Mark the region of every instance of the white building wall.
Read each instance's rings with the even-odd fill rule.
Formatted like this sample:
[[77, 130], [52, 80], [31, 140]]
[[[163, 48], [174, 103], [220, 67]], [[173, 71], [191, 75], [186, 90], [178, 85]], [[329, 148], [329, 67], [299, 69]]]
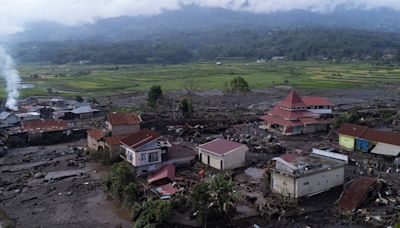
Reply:
[[[126, 160], [136, 167], [148, 165], [156, 164], [161, 162], [161, 150], [152, 150], [141, 152], [135, 152], [132, 148], [128, 147], [125, 145], [121, 145], [121, 147], [124, 151], [125, 149], [125, 156]], [[158, 155], [158, 159], [156, 161], [152, 162], [150, 162], [148, 161], [149, 153], [154, 153], [155, 151]], [[146, 155], [142, 157], [142, 154]], [[128, 158], [132, 158], [131, 160]]]
[[210, 157], [210, 166], [217, 169], [221, 169], [221, 160], [222, 162], [222, 169], [233, 169], [241, 166], [244, 165], [245, 161], [245, 157], [246, 153], [248, 150], [247, 146], [244, 145], [228, 153], [223, 156], [220, 156], [201, 149], [199, 149], [199, 158], [201, 158], [201, 162], [205, 164], [208, 164], [208, 157]]
[[271, 178], [271, 182], [272, 192], [290, 196], [295, 196], [295, 178], [291, 176], [282, 174], [274, 171], [273, 170]]
[[295, 196], [297, 198], [314, 194], [329, 190], [334, 187], [342, 185], [344, 182], [344, 167], [340, 167], [335, 169], [317, 173], [312, 175], [300, 177], [296, 179], [295, 187], [296, 191]]
[[308, 110], [314, 113], [321, 114], [332, 114], [332, 108], [325, 106], [323, 107], [325, 108], [316, 108], [312, 107], [308, 108]]

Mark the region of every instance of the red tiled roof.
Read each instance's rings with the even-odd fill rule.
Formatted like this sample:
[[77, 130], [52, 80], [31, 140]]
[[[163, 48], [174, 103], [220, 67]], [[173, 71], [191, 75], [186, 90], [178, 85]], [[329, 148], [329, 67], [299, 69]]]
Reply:
[[360, 137], [367, 131], [368, 127], [363, 126], [354, 124], [350, 124], [346, 123], [339, 128], [338, 133], [341, 134], [342, 134], [355, 137]]
[[295, 90], [294, 89], [290, 91], [286, 98], [282, 101], [281, 106], [288, 108], [299, 108], [306, 107], [306, 105], [302, 100]]
[[168, 179], [164, 181], [171, 182], [173, 182], [175, 179], [175, 166], [171, 164], [168, 164], [166, 165], [154, 173], [148, 176], [148, 183], [151, 184], [157, 182], [163, 181], [164, 179]]
[[400, 146], [400, 134], [395, 132], [386, 131], [382, 131], [371, 129], [367, 129], [363, 135], [362, 134], [361, 138], [371, 141], [380, 142], [388, 144]]
[[320, 124], [328, 124], [329, 122], [329, 121], [324, 119], [318, 118], [300, 118], [300, 121], [305, 125]]
[[135, 125], [140, 124], [142, 120], [141, 120], [140, 116], [136, 113], [120, 113], [112, 112], [114, 113], [109, 113], [107, 118], [108, 118], [109, 123], [112, 125]]
[[122, 139], [127, 136], [107, 136], [109, 137], [105, 137], [105, 142], [109, 145], [117, 145], [121, 144], [121, 139]]
[[160, 134], [149, 129], [145, 128], [136, 133], [132, 134], [121, 140], [121, 142], [125, 144], [134, 149], [136, 149], [150, 142], [159, 138], [160, 136]]
[[97, 139], [95, 140], [100, 140], [103, 136], [103, 130], [101, 129], [91, 129], [93, 130], [88, 130], [87, 133], [90, 137]]
[[281, 103], [279, 103], [268, 113], [274, 116], [283, 117], [281, 118], [295, 119], [305, 117], [320, 117], [320, 115], [316, 113], [314, 113], [310, 111], [304, 110], [297, 110], [293, 111], [285, 110], [280, 108]]
[[228, 140], [219, 138], [203, 144], [198, 147], [201, 149], [203, 149], [219, 155], [223, 155], [242, 146], [244, 146], [243, 144]]
[[23, 129], [31, 133], [50, 132], [55, 131], [59, 131], [64, 130], [69, 128], [68, 124], [63, 120], [44, 119], [41, 119], [37, 120], [25, 121], [21, 123], [22, 130]]
[[274, 116], [269, 115], [265, 115], [260, 117], [260, 119], [261, 119], [268, 122], [270, 124], [276, 124], [282, 126], [303, 126], [303, 123], [301, 121], [295, 120], [289, 120], [282, 118]]
[[280, 158], [281, 158], [287, 162], [289, 162], [289, 163], [297, 159], [298, 157], [297, 155], [293, 154], [286, 153], [286, 154], [281, 155]]
[[370, 188], [376, 184], [378, 179], [370, 177], [360, 176], [352, 182], [350, 186], [346, 189], [339, 200], [339, 205], [341, 208], [353, 211], [354, 210], [361, 205], [364, 199]]
[[315, 97], [310, 96], [306, 97], [302, 97], [303, 102], [308, 106], [334, 106], [332, 102], [331, 103], [328, 99], [321, 97]]

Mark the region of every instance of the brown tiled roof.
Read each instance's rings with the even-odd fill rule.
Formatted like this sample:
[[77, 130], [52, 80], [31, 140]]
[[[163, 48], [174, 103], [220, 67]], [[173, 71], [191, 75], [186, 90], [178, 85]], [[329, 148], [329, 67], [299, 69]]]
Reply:
[[101, 129], [91, 129], [93, 130], [88, 130], [87, 133], [90, 137], [97, 139], [95, 140], [100, 140], [103, 136], [103, 130]]
[[309, 96], [307, 97], [303, 97], [301, 98], [306, 105], [309, 106], [333, 106], [333, 103], [329, 100], [325, 98], [321, 97], [317, 97]]
[[361, 137], [362, 138], [371, 141], [380, 142], [388, 144], [400, 146], [400, 134], [395, 132], [383, 131], [376, 130], [372, 129], [368, 129]]
[[368, 127], [363, 126], [354, 124], [350, 124], [346, 123], [342, 125], [338, 131], [339, 134], [342, 134], [355, 137], [360, 137], [367, 131]]
[[124, 113], [112, 112], [114, 113], [109, 113], [107, 118], [111, 125], [135, 125], [140, 124], [142, 120], [141, 120], [140, 116], [136, 113]]
[[219, 155], [223, 155], [242, 146], [243, 146], [243, 144], [228, 140], [219, 138], [212, 141], [206, 143], [199, 146], [200, 149], [203, 149], [208, 151]]
[[105, 142], [109, 145], [117, 145], [121, 144], [121, 139], [122, 139], [127, 136], [108, 136], [110, 137], [105, 137]]
[[22, 122], [21, 125], [22, 128], [30, 133], [50, 132], [64, 130], [69, 128], [68, 124], [63, 120], [43, 119], [39, 119], [41, 120], [35, 120]]
[[294, 89], [292, 90], [291, 90], [287, 96], [280, 104], [282, 107], [291, 108], [302, 108], [307, 106], [300, 97]]
[[159, 138], [160, 136], [160, 134], [149, 129], [145, 128], [136, 133], [132, 134], [121, 140], [122, 143], [125, 144], [134, 149], [136, 149], [150, 142]]

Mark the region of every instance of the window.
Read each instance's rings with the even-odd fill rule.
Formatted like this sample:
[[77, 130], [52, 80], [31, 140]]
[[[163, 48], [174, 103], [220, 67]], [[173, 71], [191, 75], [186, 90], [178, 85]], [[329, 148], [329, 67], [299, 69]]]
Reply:
[[130, 161], [132, 161], [133, 157], [132, 153], [128, 152], [127, 160]]
[[146, 154], [144, 153], [143, 152], [140, 156], [140, 160], [143, 161], [147, 160], [146, 159]]
[[149, 155], [148, 160], [148, 162], [157, 162], [159, 159], [158, 152], [152, 152], [147, 155]]
[[304, 182], [303, 185], [306, 186], [304, 185], [309, 185], [309, 182]]

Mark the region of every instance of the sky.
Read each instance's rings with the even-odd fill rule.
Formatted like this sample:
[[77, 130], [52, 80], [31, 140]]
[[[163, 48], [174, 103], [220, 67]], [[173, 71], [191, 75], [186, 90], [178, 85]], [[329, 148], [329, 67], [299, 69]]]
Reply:
[[0, 0], [0, 35], [10, 34], [24, 30], [24, 26], [33, 22], [49, 21], [72, 26], [87, 23], [93, 23], [99, 19], [109, 18], [121, 16], [150, 16], [159, 14], [166, 10], [178, 10], [187, 5], [195, 5], [205, 7], [219, 7], [227, 9], [245, 11], [257, 13], [265, 13], [280, 12], [294, 10], [303, 10], [322, 13], [328, 13], [338, 8], [359, 9], [365, 9], [386, 8], [400, 11], [400, 0]]

